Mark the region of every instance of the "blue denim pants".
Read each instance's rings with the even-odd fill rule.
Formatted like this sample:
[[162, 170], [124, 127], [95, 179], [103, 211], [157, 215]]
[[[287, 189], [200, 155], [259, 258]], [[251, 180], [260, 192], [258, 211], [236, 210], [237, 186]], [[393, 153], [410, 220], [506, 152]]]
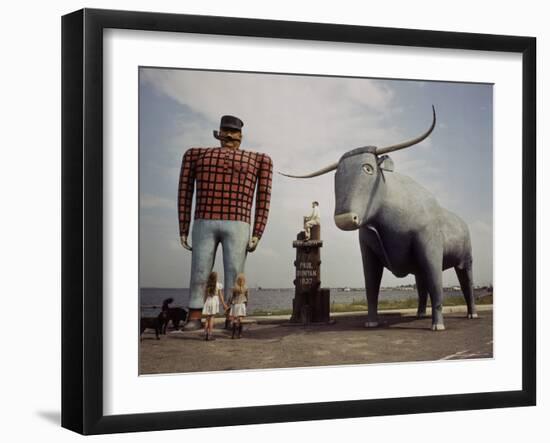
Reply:
[[189, 309], [202, 309], [203, 305], [205, 288], [208, 277], [213, 268], [218, 244], [222, 244], [224, 274], [224, 297], [227, 301], [229, 292], [234, 285], [236, 276], [244, 270], [245, 263], [250, 235], [250, 224], [240, 221], [198, 219], [193, 221], [192, 234], [192, 254]]

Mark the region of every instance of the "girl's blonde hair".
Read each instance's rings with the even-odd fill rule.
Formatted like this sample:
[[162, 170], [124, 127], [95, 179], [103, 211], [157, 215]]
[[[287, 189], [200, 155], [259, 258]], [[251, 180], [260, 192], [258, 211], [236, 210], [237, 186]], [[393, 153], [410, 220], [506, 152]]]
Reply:
[[244, 274], [243, 273], [239, 273], [236, 278], [234, 286], [233, 291], [239, 293], [244, 293], [247, 291], [246, 278]]
[[206, 285], [204, 298], [206, 299], [208, 296], [212, 296], [216, 295], [218, 278], [217, 273], [217, 272], [212, 271], [214, 272], [211, 272], [208, 278]]

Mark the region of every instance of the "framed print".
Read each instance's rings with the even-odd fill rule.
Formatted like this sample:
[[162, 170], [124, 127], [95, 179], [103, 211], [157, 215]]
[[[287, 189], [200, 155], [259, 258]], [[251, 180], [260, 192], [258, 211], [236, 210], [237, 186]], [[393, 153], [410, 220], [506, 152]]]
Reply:
[[63, 163], [62, 426], [84, 434], [92, 434], [535, 405], [536, 399], [535, 230], [535, 74], [536, 42], [534, 38], [232, 18], [84, 9], [62, 17], [62, 159]]

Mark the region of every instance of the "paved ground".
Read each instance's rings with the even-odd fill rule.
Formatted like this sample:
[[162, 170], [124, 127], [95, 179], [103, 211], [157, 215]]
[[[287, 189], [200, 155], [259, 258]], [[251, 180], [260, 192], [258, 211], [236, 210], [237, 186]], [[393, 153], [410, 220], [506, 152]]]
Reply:
[[324, 325], [298, 326], [290, 325], [284, 318], [249, 318], [243, 332], [243, 338], [232, 340], [229, 332], [222, 329], [214, 329], [215, 341], [205, 341], [202, 331], [171, 333], [157, 341], [152, 334], [146, 332], [140, 345], [140, 374], [149, 374], [246, 369], [298, 367], [332, 365], [441, 360], [450, 359], [491, 358], [493, 354], [493, 321], [492, 306], [482, 306], [479, 319], [467, 320], [461, 308], [455, 308], [445, 314], [446, 330], [439, 332], [430, 331], [431, 319], [416, 319], [412, 311], [381, 314], [382, 327], [368, 330], [363, 327], [366, 317], [365, 313], [334, 315], [334, 324]]

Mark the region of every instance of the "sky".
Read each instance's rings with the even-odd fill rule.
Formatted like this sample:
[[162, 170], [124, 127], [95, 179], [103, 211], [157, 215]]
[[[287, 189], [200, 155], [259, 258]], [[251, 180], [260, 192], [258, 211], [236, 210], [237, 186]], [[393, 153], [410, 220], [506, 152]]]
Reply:
[[[244, 121], [242, 149], [267, 153], [273, 159], [274, 169], [271, 208], [267, 227], [256, 251], [247, 256], [246, 273], [249, 285], [268, 288], [293, 286], [295, 252], [291, 244], [302, 227], [302, 216], [311, 213], [311, 202], [317, 200], [320, 204], [323, 246], [321, 275], [323, 287], [365, 287], [357, 231], [341, 231], [334, 225], [334, 172], [304, 181], [281, 176], [277, 172], [296, 174], [311, 172], [336, 161], [347, 151], [365, 145], [383, 146], [397, 143], [424, 133], [431, 123], [431, 105], [436, 106], [437, 124], [431, 135], [420, 144], [391, 154], [397, 172], [411, 177], [431, 192], [442, 206], [458, 214], [468, 224], [472, 238], [474, 285], [492, 285], [493, 270], [493, 85], [424, 81], [399, 80], [150, 68], [142, 67], [139, 74], [140, 234], [140, 287], [189, 287], [191, 253], [180, 246], [177, 209], [177, 191], [182, 155], [191, 147], [220, 146], [211, 134], [224, 114], [236, 115]], [[414, 277], [396, 278], [386, 268], [381, 285], [390, 286], [414, 283]], [[443, 285], [458, 285], [453, 269], [443, 273]], [[214, 269], [223, 275], [220, 247]]]

